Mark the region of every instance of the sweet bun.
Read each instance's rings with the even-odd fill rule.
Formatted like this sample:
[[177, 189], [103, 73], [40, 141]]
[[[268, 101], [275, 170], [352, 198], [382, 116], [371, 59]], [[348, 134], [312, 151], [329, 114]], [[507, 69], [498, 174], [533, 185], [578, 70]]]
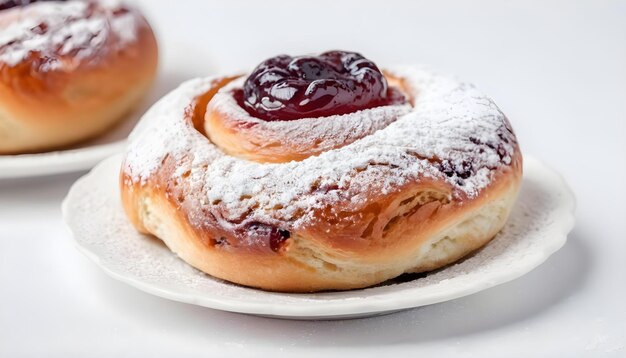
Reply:
[[40, 151], [63, 147], [100, 134], [118, 121], [139, 101], [149, 88], [156, 73], [158, 52], [155, 37], [149, 25], [139, 12], [116, 1], [85, 1], [72, 0], [38, 2], [14, 7], [0, 11], [0, 154], [11, 154]]
[[240, 90], [250, 82], [236, 76], [205, 78], [187, 82], [158, 102], [144, 117], [133, 134], [121, 169], [120, 188], [126, 214], [139, 231], [157, 236], [184, 261], [210, 275], [239, 284], [275, 291], [298, 292], [354, 289], [374, 285], [405, 273], [429, 271], [449, 264], [484, 246], [501, 230], [517, 197], [522, 173], [522, 156], [509, 122], [495, 104], [472, 85], [416, 67], [387, 69], [384, 78], [393, 90], [401, 92], [405, 101], [329, 116], [283, 120], [262, 119], [262, 111], [256, 117], [249, 102], [242, 103]]

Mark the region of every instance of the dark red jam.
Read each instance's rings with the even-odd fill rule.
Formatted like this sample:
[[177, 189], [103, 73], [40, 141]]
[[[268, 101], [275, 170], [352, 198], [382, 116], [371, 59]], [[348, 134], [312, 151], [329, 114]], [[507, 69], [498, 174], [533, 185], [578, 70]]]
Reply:
[[31, 3], [45, 1], [65, 1], [63, 0], [0, 0], [0, 10], [4, 10], [9, 9], [14, 7], [23, 6], [27, 5]]
[[290, 232], [286, 230], [278, 228], [274, 226], [258, 222], [252, 222], [247, 225], [245, 235], [252, 240], [266, 243], [272, 251], [277, 252], [280, 250], [286, 240], [290, 238]]
[[406, 102], [405, 97], [396, 89], [389, 87], [385, 78], [375, 64], [358, 53], [339, 51], [329, 51], [317, 56], [304, 56], [294, 57], [283, 55], [271, 58], [261, 63], [246, 80], [243, 89], [234, 93], [239, 103], [252, 116], [268, 121], [286, 121], [312, 117], [323, 117], [350, 113], [359, 110], [381, 106]]

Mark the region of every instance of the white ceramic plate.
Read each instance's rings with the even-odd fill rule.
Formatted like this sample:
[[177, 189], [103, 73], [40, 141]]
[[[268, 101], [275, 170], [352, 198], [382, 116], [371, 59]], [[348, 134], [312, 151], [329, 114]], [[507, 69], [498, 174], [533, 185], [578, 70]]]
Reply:
[[126, 138], [141, 113], [134, 111], [125, 120], [102, 136], [65, 150], [47, 152], [31, 154], [11, 155], [0, 155], [0, 179], [9, 178], [32, 177], [66, 173], [88, 169], [104, 159], [123, 150]]
[[197, 46], [188, 45], [183, 41], [176, 41], [176, 48], [166, 49], [162, 52], [159, 74], [153, 87], [146, 99], [121, 122], [101, 136], [64, 150], [22, 155], [0, 155], [0, 179], [41, 176], [72, 172], [89, 169], [104, 159], [123, 150], [128, 135], [145, 111], [155, 102], [182, 82], [188, 79], [200, 76], [204, 76], [212, 70], [207, 63], [209, 56], [199, 51]]
[[561, 177], [542, 163], [532, 158], [525, 158], [523, 185], [519, 199], [505, 228], [492, 242], [472, 256], [454, 265], [408, 281], [396, 280], [371, 288], [350, 291], [307, 294], [288, 294], [267, 292], [235, 285], [206, 275], [188, 265], [171, 252], [160, 240], [137, 233], [126, 218], [119, 199], [118, 178], [121, 156], [117, 155], [102, 162], [93, 171], [76, 182], [63, 203], [63, 215], [78, 248], [113, 277], [152, 294], [174, 300], [221, 310], [267, 316], [296, 319], [333, 319], [371, 316], [436, 303], [468, 295], [520, 277], [542, 263], [565, 243], [567, 235], [574, 223], [574, 197]]

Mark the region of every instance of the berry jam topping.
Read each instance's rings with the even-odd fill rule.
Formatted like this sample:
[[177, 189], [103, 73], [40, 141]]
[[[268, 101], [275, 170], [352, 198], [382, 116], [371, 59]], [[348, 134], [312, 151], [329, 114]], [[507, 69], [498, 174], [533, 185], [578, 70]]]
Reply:
[[439, 168], [446, 176], [451, 177], [456, 176], [462, 179], [466, 179], [473, 175], [473, 166], [471, 162], [467, 161], [463, 161], [455, 164], [447, 160], [443, 160], [439, 165]]
[[236, 91], [235, 96], [241, 105], [250, 115], [268, 121], [286, 121], [314, 117], [322, 117], [345, 114], [364, 109], [393, 104], [406, 103], [406, 98], [396, 89], [389, 87], [384, 76], [373, 62], [354, 52], [330, 51], [317, 56], [306, 56], [294, 57], [283, 55], [271, 58], [261, 63], [246, 80], [242, 91]]
[[278, 252], [281, 248], [283, 244], [290, 236], [290, 232], [286, 230], [278, 228], [274, 226], [258, 222], [252, 222], [246, 226], [247, 235], [250, 239], [255, 240], [260, 240], [269, 244], [270, 249], [275, 252]]
[[20, 6], [25, 6], [32, 3], [44, 1], [65, 1], [63, 0], [0, 0], [0, 10], [4, 10]]

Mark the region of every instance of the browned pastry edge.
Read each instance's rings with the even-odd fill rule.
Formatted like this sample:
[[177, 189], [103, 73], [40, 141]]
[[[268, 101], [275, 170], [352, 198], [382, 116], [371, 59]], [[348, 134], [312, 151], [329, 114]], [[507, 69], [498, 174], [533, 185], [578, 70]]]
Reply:
[[[194, 227], [189, 220], [190, 211], [181, 210], [180, 204], [161, 187], [124, 186], [122, 193], [124, 207], [134, 225], [143, 232], [152, 234], [162, 239], [170, 249], [191, 265], [213, 276], [236, 283], [272, 291], [295, 292], [310, 292], [324, 290], [342, 290], [366, 287], [388, 280], [406, 272], [420, 272], [432, 270], [449, 264], [476, 250], [492, 239], [503, 226], [517, 194], [519, 183], [518, 172], [500, 173], [498, 179], [477, 199], [460, 203], [442, 204], [436, 200], [410, 207], [408, 217], [397, 206], [406, 194], [389, 197], [376, 203], [383, 209], [378, 217], [391, 218], [392, 228], [380, 239], [355, 237], [354, 232], [364, 232], [369, 222], [354, 223], [348, 227], [335, 226], [322, 219], [324, 214], [320, 213], [319, 220], [302, 230], [291, 231], [291, 236], [278, 252], [264, 249], [238, 248], [235, 243], [240, 239], [234, 233], [217, 227], [211, 230]], [[415, 183], [411, 195], [429, 195], [429, 188]], [[481, 227], [481, 218], [492, 216], [492, 221], [488, 227]]]

